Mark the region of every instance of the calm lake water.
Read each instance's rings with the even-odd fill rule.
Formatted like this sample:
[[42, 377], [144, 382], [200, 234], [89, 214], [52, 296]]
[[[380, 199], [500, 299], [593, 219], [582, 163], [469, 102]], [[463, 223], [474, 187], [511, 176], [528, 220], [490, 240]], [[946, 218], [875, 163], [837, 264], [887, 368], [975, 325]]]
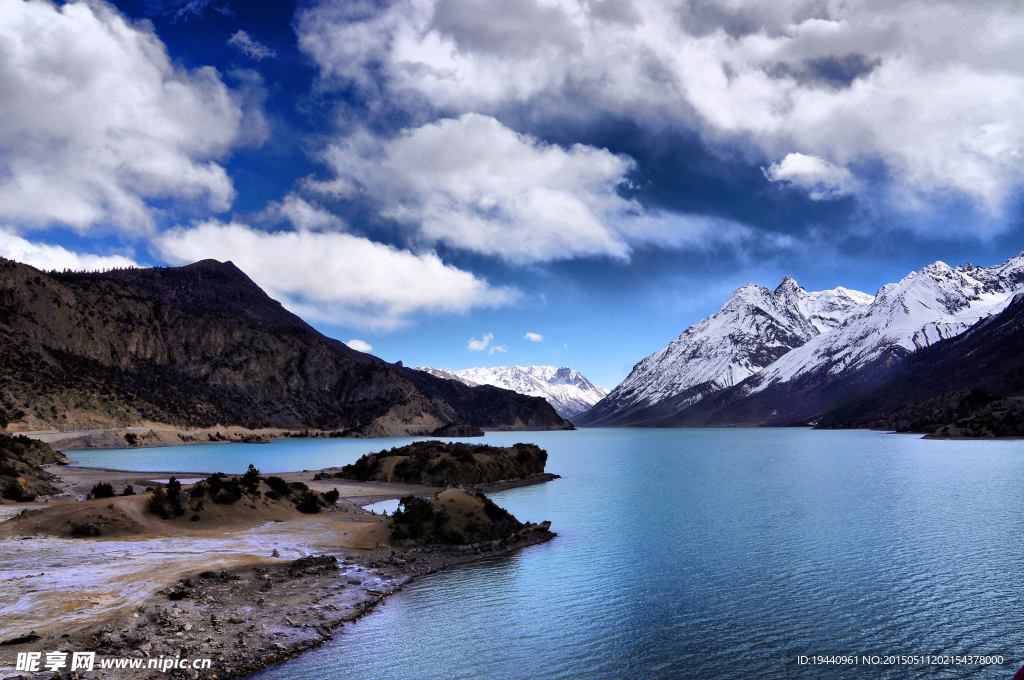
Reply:
[[[496, 501], [524, 521], [551, 520], [557, 539], [512, 555], [457, 569], [416, 582], [324, 647], [255, 676], [258, 680], [492, 678], [1010, 678], [1024, 659], [1024, 442], [942, 442], [870, 432], [817, 432], [803, 429], [621, 430], [488, 434], [485, 443], [535, 442], [550, 451], [548, 470], [564, 477], [551, 483], [493, 494]], [[266, 472], [345, 464], [368, 452], [411, 440], [317, 440], [255, 445], [219, 445], [140, 450], [69, 452], [75, 463], [125, 469], [242, 472], [250, 461]], [[798, 656], [837, 655], [1002, 655], [1002, 666], [806, 666]]]

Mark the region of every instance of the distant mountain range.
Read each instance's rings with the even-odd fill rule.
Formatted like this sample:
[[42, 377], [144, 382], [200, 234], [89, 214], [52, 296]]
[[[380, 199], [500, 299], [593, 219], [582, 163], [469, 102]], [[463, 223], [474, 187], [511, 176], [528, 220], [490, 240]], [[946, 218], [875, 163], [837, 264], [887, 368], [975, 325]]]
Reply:
[[[667, 347], [638, 363], [626, 380], [591, 410], [574, 421], [579, 425], [685, 426], [806, 424], [821, 421], [831, 427], [854, 425], [843, 413], [863, 424], [871, 423], [870, 408], [843, 411], [875, 391], [891, 385], [887, 408], [902, 408], [920, 400], [985, 384], [978, 374], [962, 374], [954, 380], [948, 371], [959, 362], [965, 365], [1008, 350], [995, 344], [992, 333], [981, 333], [1003, 312], [1013, 313], [1015, 295], [1024, 290], [1024, 254], [995, 267], [964, 266], [953, 268], [939, 262], [912, 273], [899, 282], [884, 286], [873, 296], [841, 288], [810, 294], [788, 277], [774, 291], [749, 285], [737, 290], [720, 311], [688, 329]], [[1005, 397], [1024, 395], [1024, 381], [987, 379]], [[971, 354], [963, 354], [965, 345], [953, 341], [973, 330]], [[942, 355], [945, 368], [925, 368], [924, 358]], [[913, 365], [917, 377], [896, 387]], [[1016, 336], [1005, 332], [999, 337], [1012, 348]], [[998, 373], [1001, 367], [989, 363], [986, 370]], [[928, 389], [912, 389], [914, 383], [928, 385]]]
[[0, 425], [9, 431], [86, 429], [165, 424], [178, 427], [238, 426], [338, 430], [349, 436], [427, 435], [454, 423], [490, 429], [572, 429], [545, 400], [494, 387], [473, 388], [384, 361], [321, 334], [270, 297], [231, 263], [206, 260], [183, 267], [117, 270], [101, 273], [45, 273], [26, 265], [0, 258]]
[[452, 371], [446, 368], [418, 367], [414, 370], [423, 371], [435, 376], [458, 381], [468, 386], [489, 385], [511, 390], [522, 394], [541, 397], [547, 400], [563, 418], [571, 419], [585, 412], [608, 394], [608, 390], [595, 385], [577, 371], [569, 367], [539, 366], [505, 366], [490, 368], [474, 368]]

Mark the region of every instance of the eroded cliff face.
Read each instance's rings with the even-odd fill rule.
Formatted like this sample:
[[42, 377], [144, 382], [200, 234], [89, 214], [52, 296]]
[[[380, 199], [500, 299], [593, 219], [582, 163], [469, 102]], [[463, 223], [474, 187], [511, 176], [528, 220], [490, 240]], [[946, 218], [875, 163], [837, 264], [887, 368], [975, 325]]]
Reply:
[[178, 268], [123, 270], [101, 274], [45, 273], [12, 261], [0, 260], [0, 414], [10, 430], [58, 429], [69, 430], [157, 423], [193, 427], [227, 426], [343, 429], [372, 436], [427, 433], [446, 423], [488, 419], [487, 414], [501, 414], [491, 427], [531, 421], [541, 428], [566, 426], [543, 400], [524, 401], [516, 394], [457, 394], [461, 407], [444, 398], [449, 381], [413, 382], [403, 375], [403, 370], [324, 336], [274, 301], [232, 264], [209, 260]]

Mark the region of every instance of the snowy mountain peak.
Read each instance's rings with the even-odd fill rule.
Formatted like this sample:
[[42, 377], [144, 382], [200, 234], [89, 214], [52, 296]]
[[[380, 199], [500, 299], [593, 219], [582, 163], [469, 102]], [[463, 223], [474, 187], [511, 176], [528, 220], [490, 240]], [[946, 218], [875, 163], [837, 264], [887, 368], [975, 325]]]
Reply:
[[805, 292], [804, 288], [797, 283], [794, 279], [787, 275], [775, 290], [773, 295], [778, 296], [790, 295], [797, 296]]
[[471, 386], [491, 385], [533, 396], [544, 397], [563, 418], [572, 418], [586, 411], [608, 394], [608, 390], [595, 385], [577, 371], [569, 367], [535, 365], [486, 368], [473, 368], [454, 371], [444, 368], [418, 367], [414, 369], [427, 372], [438, 377], [457, 380]]
[[738, 384], [807, 341], [841, 324], [849, 317], [863, 312], [875, 298], [864, 293], [839, 289], [809, 293], [788, 275], [775, 290], [748, 283], [737, 290], [718, 312], [691, 326], [666, 347], [639, 362], [628, 377], [585, 417], [585, 421], [603, 420], [612, 415], [625, 413], [640, 421], [644, 411], [660, 404], [671, 404], [668, 408], [683, 408], [716, 391]]
[[835, 375], [863, 366], [891, 351], [909, 353], [942, 339], [958, 335], [984, 317], [1001, 311], [1018, 291], [1024, 290], [1024, 256], [1017, 256], [1002, 264], [987, 268], [969, 264], [954, 268], [939, 261], [912, 272], [898, 282], [882, 286], [865, 313], [850, 318], [843, 326], [815, 338], [765, 369], [751, 385], [752, 391], [759, 391], [772, 384], [789, 381], [804, 374], [823, 372]]
[[[771, 400], [782, 394], [804, 394], [809, 403], [844, 381], [855, 383], [876, 368], [943, 339], [961, 334], [982, 319], [1002, 311], [1017, 294], [1024, 294], [1024, 252], [1000, 265], [985, 268], [970, 263], [956, 267], [937, 261], [879, 288], [875, 296], [840, 287], [809, 293], [787, 275], [774, 291], [748, 284], [733, 293], [721, 310], [689, 328], [665, 348], [637, 363], [629, 377], [576, 423], [581, 425], [659, 423], [719, 390], [739, 386], [729, 397], [733, 414], [747, 408], [745, 398]], [[773, 392], [753, 396], [775, 385]], [[771, 409], [771, 405], [763, 402], [756, 408]]]

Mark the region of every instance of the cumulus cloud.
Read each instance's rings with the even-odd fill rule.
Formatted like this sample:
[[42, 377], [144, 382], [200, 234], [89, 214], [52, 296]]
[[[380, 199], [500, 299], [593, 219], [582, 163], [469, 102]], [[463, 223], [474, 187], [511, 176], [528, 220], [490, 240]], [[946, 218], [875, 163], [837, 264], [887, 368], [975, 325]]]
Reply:
[[531, 332], [527, 332], [524, 338], [533, 342], [543, 342], [543, 335], [536, 333]]
[[167, 262], [182, 264], [206, 258], [232, 261], [273, 297], [303, 318], [376, 330], [390, 330], [407, 324], [415, 314], [464, 313], [476, 308], [508, 305], [518, 297], [517, 291], [503, 287], [494, 287], [471, 273], [446, 264], [433, 252], [417, 254], [346, 233], [303, 230], [266, 232], [235, 222], [205, 221], [186, 227], [175, 228], [153, 239], [155, 248]]
[[299, 44], [318, 64], [324, 79], [358, 87], [368, 96], [385, 98], [421, 115], [529, 111], [534, 120], [617, 117], [654, 130], [681, 125], [699, 131], [707, 142], [736, 144], [773, 161], [794, 154], [817, 159], [833, 170], [833, 182], [811, 190], [822, 198], [852, 183], [834, 184], [836, 173], [882, 163], [893, 190], [879, 196], [895, 204], [913, 205], [915, 198], [952, 191], [998, 212], [1024, 183], [1024, 60], [1024, 7], [1017, 2], [922, 3], [915, 0], [824, 2], [801, 0], [690, 0], [668, 3], [657, 0], [413, 0], [374, 4], [321, 0], [298, 14]]
[[215, 69], [206, 66], [189, 71], [173, 64], [149, 22], [131, 23], [112, 6], [102, 2], [71, 2], [59, 5], [43, 0], [0, 0], [0, 173], [0, 219], [24, 226], [68, 225], [82, 232], [99, 223], [142, 232], [152, 230], [154, 211], [148, 202], [173, 200], [175, 205], [217, 211], [229, 209], [235, 195], [231, 180], [218, 162], [246, 137], [241, 95], [226, 86]]
[[227, 44], [233, 47], [249, 57], [258, 61], [265, 58], [277, 56], [275, 51], [259, 42], [243, 30], [239, 30], [228, 39]]
[[138, 266], [136, 262], [130, 258], [122, 255], [99, 255], [70, 251], [61, 246], [31, 242], [11, 232], [0, 229], [0, 255], [7, 258], [45, 270], [99, 271], [122, 267], [131, 267]]
[[798, 153], [790, 153], [781, 162], [773, 164], [763, 170], [766, 177], [772, 182], [787, 182], [807, 190], [810, 196], [816, 200], [836, 197], [852, 192], [857, 182], [847, 169], [836, 166], [822, 159]]
[[506, 353], [508, 348], [507, 346], [496, 346], [491, 347], [488, 352], [489, 355], [493, 355], [497, 352], [502, 353]]
[[[384, 215], [410, 227], [415, 242], [438, 243], [501, 258], [516, 265], [575, 258], [604, 256], [624, 261], [637, 244], [651, 244], [680, 249], [704, 249], [745, 245], [757, 239], [773, 239], [744, 225], [721, 218], [644, 209], [637, 202], [620, 197], [618, 190], [629, 183], [626, 174], [635, 166], [631, 158], [579, 143], [567, 149], [515, 132], [492, 117], [466, 113], [458, 119], [445, 119], [403, 131], [394, 139], [380, 139], [362, 131], [330, 146], [321, 156], [337, 175], [328, 181], [305, 180], [304, 190], [329, 197], [361, 197], [371, 200]], [[302, 213], [302, 198], [289, 198], [269, 210], [282, 214]]]
[[487, 348], [490, 343], [493, 339], [493, 334], [489, 333], [483, 335], [481, 339], [471, 338], [468, 343], [467, 348], [472, 351], [482, 351]]
[[466, 114], [457, 119], [446, 119], [405, 131], [392, 140], [379, 140], [361, 134], [330, 147], [323, 156], [346, 186], [356, 186], [379, 203], [384, 215], [416, 227], [421, 238], [489, 255], [495, 255], [516, 263], [598, 255], [624, 258], [630, 249], [614, 223], [640, 208], [615, 193], [633, 164], [631, 159], [589, 146], [575, 145], [567, 150], [518, 133], [487, 116]]
[[325, 231], [337, 231], [346, 229], [345, 222], [332, 213], [310, 203], [306, 200], [294, 193], [289, 193], [281, 202], [269, 202], [258, 218], [276, 223], [284, 221], [290, 223], [298, 230]]
[[357, 339], [352, 339], [345, 343], [349, 347], [355, 350], [362, 352], [369, 352], [373, 350], [372, 346], [368, 343], [364, 341]]

